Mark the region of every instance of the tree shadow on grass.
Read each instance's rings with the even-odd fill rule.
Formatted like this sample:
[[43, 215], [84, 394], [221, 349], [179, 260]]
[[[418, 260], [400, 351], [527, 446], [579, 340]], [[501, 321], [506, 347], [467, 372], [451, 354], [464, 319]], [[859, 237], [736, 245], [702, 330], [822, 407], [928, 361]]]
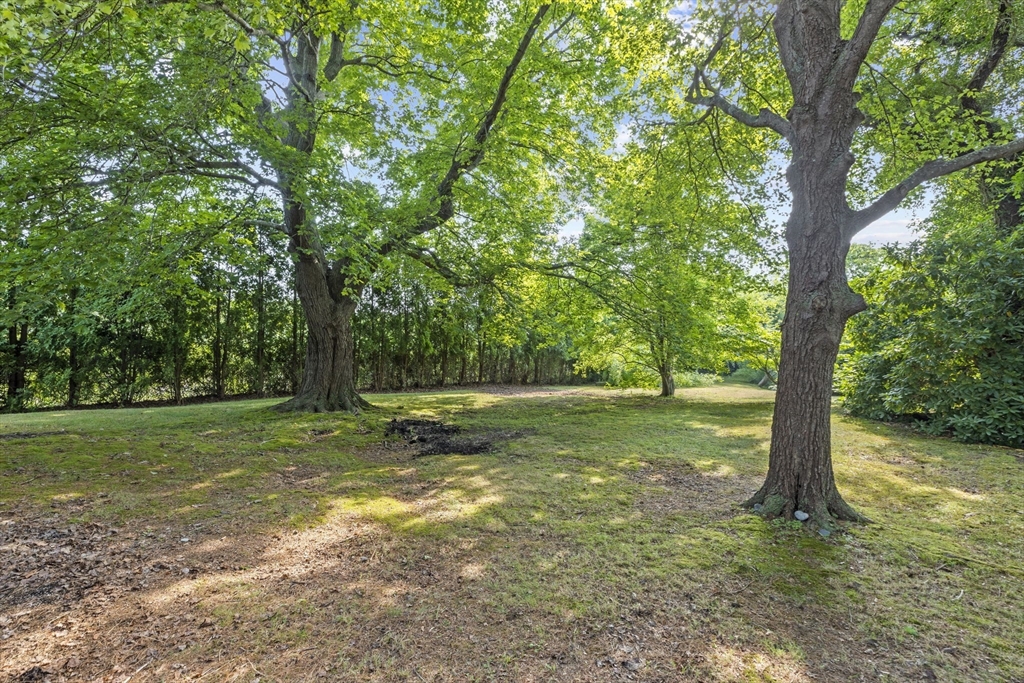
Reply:
[[[268, 434], [230, 424], [197, 440], [196, 461], [207, 469], [175, 483], [134, 492], [115, 535], [93, 527], [90, 565], [33, 565], [44, 552], [23, 563], [27, 571], [52, 571], [57, 581], [33, 596], [5, 594], [0, 600], [2, 673], [11, 676], [47, 666], [56, 676], [132, 676], [133, 681], [196, 677], [219, 680], [611, 680], [852, 680], [888, 671], [899, 681], [925, 676], [923, 665], [959, 674], [957, 680], [985, 680], [996, 654], [991, 643], [974, 641], [975, 652], [945, 655], [936, 639], [898, 638], [870, 624], [915, 582], [886, 585], [890, 571], [857, 536], [825, 542], [790, 524], [772, 524], [735, 510], [736, 492], [756, 484], [768, 429], [766, 406], [730, 406], [716, 422], [714, 406], [692, 402], [653, 402], [643, 397], [597, 398], [503, 397], [484, 407], [473, 396], [415, 403], [415, 396], [398, 395], [404, 414], [429, 416], [440, 411], [470, 428], [534, 426], [538, 433], [490, 455], [416, 458], [382, 465], [359, 456], [394, 409], [383, 404], [379, 418], [312, 418], [278, 422]], [[20, 544], [76, 517], [102, 519], [103, 500], [89, 493], [39, 517], [7, 525]], [[59, 572], [71, 570], [97, 579], [78, 593], [61, 588]], [[206, 447], [222, 447], [244, 439], [248, 445], [217, 468]]]

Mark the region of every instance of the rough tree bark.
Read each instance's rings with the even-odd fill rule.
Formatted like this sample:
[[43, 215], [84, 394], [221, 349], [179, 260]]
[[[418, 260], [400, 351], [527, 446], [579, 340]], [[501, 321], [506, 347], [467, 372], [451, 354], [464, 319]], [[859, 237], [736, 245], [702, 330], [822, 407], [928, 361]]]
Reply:
[[[1004, 133], [1002, 127], [982, 105], [977, 97], [1001, 63], [1010, 45], [1013, 33], [1012, 0], [1000, 0], [987, 55], [977, 66], [961, 92], [960, 99], [961, 106], [981, 131], [986, 139], [997, 139]], [[1009, 158], [1010, 163], [1005, 166], [985, 169], [978, 177], [979, 188], [985, 200], [993, 205], [993, 214], [998, 233], [1002, 236], [1009, 236], [1022, 222], [1022, 203], [1014, 189], [1014, 179], [1024, 164], [1024, 158], [1020, 153]]]
[[327, 412], [341, 410], [356, 412], [369, 406], [357, 393], [354, 373], [354, 340], [352, 332], [352, 319], [357, 303], [358, 291], [343, 295], [341, 287], [331, 287], [322, 267], [313, 257], [299, 257], [295, 270], [296, 287], [306, 318], [308, 331], [304, 371], [301, 383], [295, 397], [281, 405], [278, 409], [312, 412]]
[[659, 373], [661, 381], [661, 397], [672, 397], [675, 393], [675, 388], [673, 372], [671, 366], [663, 366], [659, 369]]
[[712, 85], [705, 72], [726, 38], [725, 32], [702, 67], [697, 67], [688, 97], [692, 103], [717, 108], [747, 126], [772, 129], [787, 139], [792, 153], [787, 175], [793, 201], [785, 236], [789, 252], [789, 277], [768, 470], [763, 486], [744, 505], [761, 509], [766, 515], [792, 518], [796, 509], [808, 513], [814, 525], [830, 527], [835, 519], [866, 520], [845, 502], [836, 488], [831, 461], [830, 417], [833, 368], [847, 319], [866, 308], [863, 298], [848, 288], [844, 263], [854, 234], [895, 208], [915, 188], [927, 181], [987, 161], [1009, 157], [1024, 150], [1024, 139], [926, 163], [864, 209], [854, 211], [847, 202], [847, 179], [855, 159], [851, 151], [854, 135], [863, 121], [854, 90], [859, 71], [885, 20], [900, 0], [867, 0], [851, 39], [843, 39], [840, 32], [841, 0], [781, 0], [772, 22], [779, 53], [793, 95], [793, 105], [785, 118], [765, 108], [755, 116], [730, 102]]

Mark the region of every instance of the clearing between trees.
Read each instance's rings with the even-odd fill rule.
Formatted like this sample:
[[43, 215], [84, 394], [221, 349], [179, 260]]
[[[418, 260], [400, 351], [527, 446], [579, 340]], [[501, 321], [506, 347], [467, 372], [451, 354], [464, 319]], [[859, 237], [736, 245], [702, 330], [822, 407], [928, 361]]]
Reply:
[[[676, 399], [594, 388], [549, 388], [537, 391], [460, 391], [372, 396], [376, 408], [361, 414], [281, 414], [270, 399], [169, 408], [35, 413], [0, 417], [0, 680], [445, 681], [1024, 681], [1024, 452], [991, 446], [970, 446], [833, 414], [833, 447], [838, 485], [849, 501], [875, 521], [819, 537], [792, 521], [769, 522], [738, 507], [765, 477], [773, 392], [728, 384], [680, 391]], [[485, 452], [436, 454], [415, 434], [425, 419], [459, 428], [426, 428]]]

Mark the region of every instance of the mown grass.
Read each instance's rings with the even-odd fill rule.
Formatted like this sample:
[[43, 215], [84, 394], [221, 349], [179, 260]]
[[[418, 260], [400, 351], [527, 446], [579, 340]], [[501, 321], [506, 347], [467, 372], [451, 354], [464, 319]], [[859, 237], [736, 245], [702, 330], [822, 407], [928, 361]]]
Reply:
[[[614, 675], [646, 680], [892, 680], [1015, 681], [1024, 678], [1024, 453], [1007, 449], [969, 446], [835, 415], [833, 440], [837, 479], [848, 500], [877, 522], [822, 539], [792, 522], [767, 522], [736, 507], [757, 485], [766, 467], [772, 392], [728, 384], [683, 391], [671, 401], [640, 392], [587, 389], [507, 396], [469, 391], [372, 396], [376, 408], [360, 416], [286, 415], [268, 410], [275, 401], [243, 401], [176, 408], [42, 413], [0, 417], [0, 516], [46, 508], [77, 521], [102, 520], [133, 529], [199, 528], [233, 535], [248, 567], [260, 567], [292, 533], [296, 552], [313, 552], [355, 524], [372, 526], [374, 542], [348, 554], [331, 546], [334, 580], [348, 598], [334, 605], [323, 591], [293, 589], [286, 595], [250, 575], [224, 573], [188, 590], [223, 626], [271, 610], [228, 647], [199, 646], [167, 656], [174, 662], [246, 658], [236, 678], [294, 680], [317, 673], [345, 680], [617, 680]], [[381, 446], [386, 422], [394, 416], [431, 417], [473, 429], [524, 430], [493, 454], [410, 457]], [[332, 651], [329, 664], [283, 663], [277, 651], [306, 652]], [[389, 640], [363, 647], [369, 623], [386, 630]], [[475, 640], [490, 634], [502, 645], [488, 649]], [[415, 587], [421, 570], [440, 583]], [[328, 578], [327, 562], [308, 572]], [[266, 539], [256, 551], [242, 539]], [[394, 597], [415, 595], [415, 607]]]

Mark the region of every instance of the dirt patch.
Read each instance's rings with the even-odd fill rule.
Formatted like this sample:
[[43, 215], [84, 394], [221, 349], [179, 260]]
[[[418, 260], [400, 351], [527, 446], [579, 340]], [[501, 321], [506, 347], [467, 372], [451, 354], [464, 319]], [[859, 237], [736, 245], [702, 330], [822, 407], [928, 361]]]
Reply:
[[702, 515], [710, 519], [726, 519], [737, 512], [736, 505], [746, 499], [756, 490], [759, 483], [755, 477], [718, 476], [700, 471], [687, 461], [670, 465], [650, 465], [631, 472], [627, 476], [630, 480], [647, 488], [645, 495], [638, 497], [636, 505], [641, 511], [659, 516], [682, 512]]
[[[76, 524], [57, 514], [0, 522], [0, 610], [31, 607], [49, 604], [61, 605], [70, 601], [78, 601], [92, 592], [135, 591], [147, 588], [157, 579], [169, 577], [194, 578], [202, 569], [178, 557], [169, 560], [162, 555], [172, 547], [187, 548], [191, 541], [188, 529], [172, 535], [149, 532], [127, 534], [117, 527], [96, 522]], [[0, 626], [7, 626], [0, 618]]]
[[413, 457], [450, 454], [471, 455], [493, 452], [499, 443], [528, 435], [525, 430], [490, 430], [463, 435], [461, 427], [437, 421], [421, 419], [396, 419], [391, 420], [385, 431], [385, 437], [399, 437], [404, 444], [414, 449]]

